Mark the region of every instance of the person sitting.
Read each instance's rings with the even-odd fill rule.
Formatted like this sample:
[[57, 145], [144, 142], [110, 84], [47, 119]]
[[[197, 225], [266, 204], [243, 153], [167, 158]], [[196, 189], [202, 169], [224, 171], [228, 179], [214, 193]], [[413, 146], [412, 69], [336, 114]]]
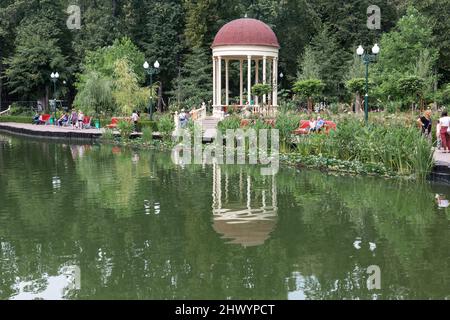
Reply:
[[316, 132], [320, 132], [323, 128], [325, 125], [325, 121], [319, 116], [317, 119], [317, 121], [315, 129]]
[[58, 119], [57, 124], [59, 126], [63, 126], [68, 123], [69, 119], [69, 117], [68, 113], [65, 113]]
[[436, 201], [436, 202], [439, 208], [448, 208], [450, 205], [449, 200], [446, 199], [445, 196], [438, 194], [437, 193], [435, 197]]
[[182, 109], [179, 115], [179, 119], [180, 125], [181, 128], [185, 128], [187, 126], [188, 122], [188, 117], [186, 111], [185, 113], [185, 109]]
[[41, 114], [37, 113], [33, 116], [32, 124], [39, 125], [41, 120]]
[[316, 127], [317, 123], [313, 117], [309, 122], [309, 132], [311, 133], [316, 131]]

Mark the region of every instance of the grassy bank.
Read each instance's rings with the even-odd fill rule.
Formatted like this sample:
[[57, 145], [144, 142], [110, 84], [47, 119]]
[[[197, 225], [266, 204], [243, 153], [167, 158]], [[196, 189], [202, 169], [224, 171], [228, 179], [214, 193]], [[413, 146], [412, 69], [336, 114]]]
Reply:
[[[384, 176], [405, 176], [423, 180], [431, 171], [433, 164], [433, 153], [432, 144], [422, 137], [419, 127], [417, 128], [414, 115], [408, 114], [387, 115], [382, 113], [376, 114], [371, 114], [370, 122], [367, 126], [362, 118], [353, 114], [328, 115], [324, 117], [337, 123], [337, 131], [331, 131], [329, 135], [321, 134], [313, 134], [301, 136], [295, 136], [291, 134], [298, 126], [300, 120], [310, 119], [312, 115], [291, 113], [286, 113], [278, 116], [275, 128], [280, 130], [282, 160], [292, 165], [358, 174], [372, 174]], [[237, 126], [237, 119], [229, 118], [221, 123], [220, 130], [233, 129]], [[258, 120], [254, 126], [246, 128], [258, 129], [268, 127], [263, 125], [264, 121]]]

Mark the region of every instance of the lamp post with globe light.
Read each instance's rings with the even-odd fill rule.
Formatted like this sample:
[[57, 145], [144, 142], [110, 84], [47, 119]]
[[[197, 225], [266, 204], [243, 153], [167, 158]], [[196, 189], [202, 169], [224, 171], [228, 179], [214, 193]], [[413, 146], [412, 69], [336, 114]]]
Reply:
[[56, 117], [56, 84], [60, 76], [58, 72], [52, 72], [51, 76], [50, 76], [53, 83], [54, 91], [53, 99], [54, 117], [54, 123], [55, 125], [57, 120]]
[[[153, 66], [150, 66], [148, 62], [146, 60], [143, 66], [150, 78], [150, 91], [153, 85], [153, 76], [158, 74], [160, 71], [160, 63], [157, 61], [155, 62]], [[153, 120], [153, 97], [152, 95], [150, 99], [149, 112], [149, 116], [150, 120]]]
[[380, 47], [376, 44], [375, 44], [372, 49], [372, 54], [366, 53], [362, 45], [359, 46], [356, 51], [357, 55], [361, 57], [363, 62], [365, 65], [365, 78], [366, 84], [365, 105], [365, 121], [367, 124], [368, 120], [368, 116], [369, 108], [368, 110], [369, 88], [369, 79], [368, 81], [369, 73], [369, 67], [370, 63], [374, 63], [377, 59], [377, 55], [378, 55], [380, 51]]

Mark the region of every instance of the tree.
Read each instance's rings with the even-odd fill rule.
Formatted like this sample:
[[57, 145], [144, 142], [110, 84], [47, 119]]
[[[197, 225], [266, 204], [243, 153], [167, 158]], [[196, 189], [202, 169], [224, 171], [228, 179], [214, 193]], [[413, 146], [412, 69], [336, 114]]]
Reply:
[[299, 61], [300, 69], [297, 74], [297, 79], [299, 80], [316, 79], [320, 79], [320, 67], [312, 48], [309, 45], [305, 50], [303, 55]]
[[413, 8], [409, 8], [406, 15], [401, 18], [392, 32], [383, 34], [380, 43], [381, 51], [378, 59], [378, 63], [374, 65], [373, 77], [379, 86], [378, 90], [386, 97], [396, 98], [401, 96], [402, 92], [398, 91], [397, 80], [404, 77], [415, 74], [417, 71], [418, 58], [423, 56], [427, 50], [427, 70], [422, 69], [421, 74], [432, 74], [436, 63], [437, 51], [433, 46], [433, 38], [429, 20]]
[[180, 105], [184, 100], [190, 108], [191, 107], [199, 106], [202, 102], [207, 102], [212, 96], [212, 67], [209, 55], [206, 51], [200, 48], [194, 48], [192, 53], [188, 54], [181, 70], [180, 76], [174, 81], [173, 90], [171, 93], [176, 99]]
[[297, 94], [301, 96], [302, 98], [307, 99], [308, 105], [308, 110], [312, 112], [313, 104], [313, 100], [317, 97], [321, 95], [326, 85], [320, 80], [314, 79], [310, 79], [308, 80], [302, 80], [298, 81], [294, 84], [293, 91]]
[[83, 108], [88, 113], [95, 113], [97, 115], [101, 112], [109, 111], [112, 112], [116, 109], [112, 97], [112, 82], [109, 78], [103, 77], [97, 72], [93, 71], [86, 75], [85, 82], [77, 88], [78, 92], [74, 104], [77, 108]]
[[272, 90], [272, 89], [271, 85], [258, 83], [259, 84], [255, 84], [252, 88], [252, 93], [253, 91], [254, 95], [260, 98], [260, 102], [261, 101], [263, 100], [261, 99], [264, 95], [268, 95]]
[[423, 96], [426, 84], [425, 80], [416, 76], [405, 76], [407, 77], [400, 78], [397, 83], [399, 92], [402, 92], [402, 95], [409, 103], [410, 101], [412, 110], [414, 110], [414, 105], [418, 98], [422, 105]]
[[450, 107], [450, 84], [445, 84], [436, 94], [436, 100], [442, 105], [447, 106], [447, 108]]
[[350, 93], [354, 94], [355, 96], [355, 110], [356, 112], [360, 112], [362, 108], [361, 109], [362, 103], [362, 95], [364, 94], [366, 82], [364, 78], [356, 78], [349, 80], [346, 82], [346, 86]]
[[134, 72], [129, 61], [124, 58], [116, 60], [114, 74], [114, 85], [112, 93], [120, 112], [124, 115], [130, 115], [134, 109], [143, 108], [150, 99], [155, 97], [157, 84], [151, 89], [139, 87], [138, 77]]
[[49, 98], [50, 74], [54, 71], [58, 71], [61, 75], [61, 80], [67, 80], [70, 69], [67, 65], [67, 61], [63, 53], [67, 45], [67, 31], [60, 27], [64, 25], [64, 21], [60, 4], [47, 0], [39, 2], [30, 2], [32, 12], [21, 19], [16, 31], [17, 35], [14, 43], [15, 49], [11, 56], [5, 59], [6, 68], [5, 73], [10, 94], [17, 94], [23, 98], [40, 99], [45, 96], [44, 101], [46, 104]]

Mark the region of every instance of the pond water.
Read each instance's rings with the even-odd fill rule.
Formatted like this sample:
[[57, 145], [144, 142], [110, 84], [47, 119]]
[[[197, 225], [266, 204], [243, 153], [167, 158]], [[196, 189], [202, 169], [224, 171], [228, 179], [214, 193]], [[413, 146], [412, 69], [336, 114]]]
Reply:
[[[91, 145], [72, 145], [0, 135], [0, 299], [387, 299], [450, 298], [450, 212], [437, 207], [434, 197], [438, 193], [448, 194], [448, 190], [435, 185], [361, 177], [347, 177], [283, 168], [276, 177], [262, 177], [257, 167], [235, 166], [178, 166], [172, 163], [169, 153], [154, 151], [136, 151], [109, 146]], [[380, 278], [371, 278], [372, 272], [371, 265], [379, 269]], [[382, 289], [368, 290], [367, 279]]]

